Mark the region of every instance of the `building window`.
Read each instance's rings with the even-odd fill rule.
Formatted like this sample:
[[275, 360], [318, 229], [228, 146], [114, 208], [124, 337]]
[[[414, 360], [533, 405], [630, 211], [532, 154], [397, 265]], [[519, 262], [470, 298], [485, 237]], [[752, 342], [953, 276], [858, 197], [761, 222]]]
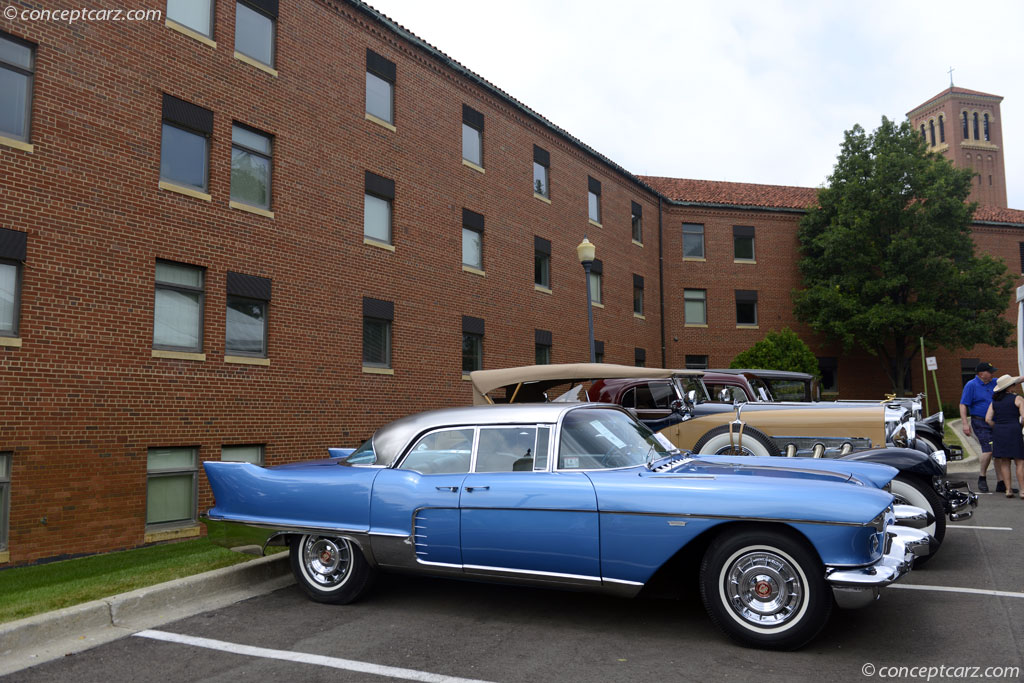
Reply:
[[945, 143], [944, 119], [944, 115], [939, 115], [938, 120], [939, 124], [939, 128], [940, 142]]
[[601, 183], [597, 180], [588, 176], [588, 217], [590, 221], [599, 224], [601, 223]]
[[482, 271], [484, 265], [482, 259], [482, 243], [484, 227], [484, 216], [464, 208], [463, 213], [462, 246], [462, 262], [464, 266]]
[[197, 448], [152, 448], [148, 450], [147, 467], [147, 525], [179, 524], [195, 522], [196, 516]]
[[30, 44], [0, 31], [0, 135], [26, 142], [30, 141], [30, 131], [32, 96], [34, 73], [34, 47]]
[[642, 276], [634, 274], [633, 277], [633, 311], [635, 316], [644, 316], [644, 279]]
[[1020, 271], [1023, 276], [1024, 274], [1024, 242], [1019, 242], [1019, 246], [1020, 260], [1021, 267]]
[[535, 236], [535, 285], [549, 290], [551, 289], [550, 268], [550, 261], [551, 245], [550, 241], [539, 237]]
[[366, 170], [365, 175], [364, 215], [364, 238], [388, 245], [393, 244], [392, 237], [392, 211], [395, 192], [395, 182]]
[[201, 352], [204, 302], [204, 272], [202, 268], [164, 261], [156, 261], [156, 283], [154, 317], [154, 348], [190, 352]]
[[483, 342], [485, 323], [483, 319], [463, 315], [462, 320], [463, 333], [462, 338], [462, 373], [465, 374], [482, 369]]
[[[819, 388], [821, 392], [838, 393], [838, 359], [835, 357], [817, 357], [820, 377]], [[812, 396], [812, 400], [817, 398]]]
[[11, 468], [12, 453], [8, 452], [6, 453], [0, 453], [0, 551], [6, 550], [8, 546], [9, 512], [10, 500]]
[[631, 202], [631, 216], [632, 238], [633, 241], [642, 244], [643, 240], [642, 219], [642, 206], [635, 202]]
[[927, 141], [927, 137], [925, 125], [923, 122], [920, 125], [920, 129], [922, 137], [922, 138], [926, 143]]
[[479, 167], [483, 168], [483, 147], [482, 143], [484, 127], [484, 115], [466, 105], [463, 105], [462, 144], [462, 155], [463, 159]]
[[267, 340], [268, 332], [267, 320], [269, 303], [271, 299], [271, 279], [243, 274], [228, 271], [227, 276], [227, 312], [225, 353], [229, 355], [240, 355], [266, 358], [268, 354]]
[[603, 266], [602, 261], [595, 259], [592, 263], [589, 275], [590, 291], [590, 299], [593, 304], [603, 304], [602, 286], [603, 274]]
[[990, 141], [990, 135], [989, 116], [986, 112], [983, 117], [983, 136], [985, 141]]
[[634, 361], [635, 367], [646, 367], [646, 350], [642, 348], [635, 348]]
[[213, 0], [168, 0], [166, 17], [174, 22], [208, 38], [213, 38]]
[[213, 129], [213, 112], [168, 95], [164, 93], [160, 174], [161, 180], [206, 193], [208, 185], [209, 140]]
[[697, 258], [701, 259], [705, 258], [704, 228], [704, 224], [686, 223], [682, 223], [683, 241], [683, 258]]
[[976, 141], [979, 139], [979, 117], [977, 112], [973, 112], [973, 137]]
[[736, 318], [738, 326], [756, 326], [758, 322], [757, 308], [758, 294], [756, 290], [735, 290], [736, 306]]
[[536, 329], [535, 332], [535, 363], [538, 365], [551, 364], [552, 334], [550, 331]]
[[734, 260], [739, 261], [751, 261], [755, 260], [755, 250], [754, 246], [755, 236], [755, 229], [751, 226], [733, 226], [734, 240]]
[[930, 120], [929, 122], [930, 142], [931, 146], [935, 147], [936, 143], [935, 124], [934, 120]]
[[706, 290], [702, 289], [684, 289], [684, 323], [687, 325], [707, 325], [706, 304]]
[[980, 358], [961, 358], [960, 361], [961, 370], [960, 371], [962, 388], [968, 382], [975, 377], [976, 373], [975, 369], [981, 361]]
[[20, 300], [22, 265], [26, 258], [27, 246], [27, 233], [25, 232], [0, 228], [0, 337], [19, 337]]
[[599, 363], [603, 363], [605, 358], [605, 345], [604, 341], [595, 340], [594, 344], [595, 356], [595, 362]]
[[236, 2], [235, 51], [269, 67], [274, 68], [275, 36], [275, 26], [278, 8], [278, 0], [252, 0], [248, 2]]
[[395, 63], [388, 60], [367, 48], [366, 55], [366, 113], [390, 124], [394, 123], [393, 101], [396, 76], [396, 68]]
[[374, 368], [392, 368], [392, 327], [394, 316], [394, 306], [393, 302], [363, 297], [363, 366]]
[[271, 196], [272, 152], [272, 140], [271, 136], [242, 125], [233, 124], [232, 135], [231, 200], [262, 209], [269, 209]]
[[548, 151], [534, 145], [533, 180], [533, 193], [544, 198], [550, 198], [549, 176], [550, 174], [550, 156]]
[[965, 110], [962, 114], [962, 134], [964, 139], [969, 139], [969, 133], [968, 114]]
[[227, 462], [242, 462], [249, 463], [260, 466], [264, 465], [264, 457], [265, 447], [262, 445], [222, 445], [221, 454], [221, 460]]
[[685, 368], [688, 369], [702, 370], [708, 368], [708, 355], [689, 355], [688, 353], [685, 357]]

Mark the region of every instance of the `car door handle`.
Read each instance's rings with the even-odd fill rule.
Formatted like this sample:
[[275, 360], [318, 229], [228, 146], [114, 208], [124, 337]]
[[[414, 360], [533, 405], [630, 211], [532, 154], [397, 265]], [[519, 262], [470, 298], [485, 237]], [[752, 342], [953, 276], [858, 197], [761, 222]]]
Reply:
[[482, 491], [484, 491], [489, 490], [490, 486], [479, 486], [475, 487], [466, 487], [466, 491], [468, 492], [472, 492], [477, 490]]
[[436, 490], [441, 491], [458, 492], [458, 486], [435, 486]]

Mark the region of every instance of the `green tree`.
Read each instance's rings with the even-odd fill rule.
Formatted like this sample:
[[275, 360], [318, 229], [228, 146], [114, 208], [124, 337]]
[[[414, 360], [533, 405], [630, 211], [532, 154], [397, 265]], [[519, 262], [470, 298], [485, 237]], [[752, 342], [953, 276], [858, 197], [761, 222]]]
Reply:
[[763, 339], [736, 356], [730, 364], [730, 368], [769, 369], [803, 372], [815, 375], [819, 375], [817, 359], [809, 347], [801, 340], [797, 334], [788, 328], [783, 328], [780, 332], [768, 332]]
[[847, 132], [828, 186], [818, 191], [818, 206], [810, 209], [799, 225], [800, 263], [804, 289], [793, 292], [796, 317], [846, 350], [859, 346], [879, 358], [897, 393], [903, 395], [905, 376], [918, 351], [920, 336], [933, 348], [969, 348], [977, 344], [1009, 346], [1013, 327], [1005, 318], [1014, 282], [1004, 263], [987, 255], [975, 256], [970, 227], [976, 204], [965, 204], [974, 174], [970, 169], [958, 169], [942, 157], [929, 152], [923, 139], [907, 122], [897, 124], [883, 117], [881, 126], [869, 135], [858, 125]]

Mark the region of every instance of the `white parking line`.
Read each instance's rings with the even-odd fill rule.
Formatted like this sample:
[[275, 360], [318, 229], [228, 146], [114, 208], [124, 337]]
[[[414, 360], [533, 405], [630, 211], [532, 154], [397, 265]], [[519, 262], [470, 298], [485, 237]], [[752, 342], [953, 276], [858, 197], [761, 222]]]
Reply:
[[448, 676], [407, 669], [318, 655], [250, 646], [223, 641], [154, 630], [145, 630], [132, 634], [135, 636], [188, 645], [237, 654], [303, 663], [372, 674], [376, 675], [430, 683], [487, 683], [479, 680]]
[[1002, 591], [982, 589], [955, 587], [924, 585], [898, 584], [893, 584], [887, 587], [889, 588], [933, 591], [971, 594], [988, 595], [1001, 597], [1024, 598], [1024, 593], [1018, 592]]
[[979, 526], [954, 524], [952, 525], [947, 525], [947, 530], [952, 529], [964, 529], [987, 530], [1013, 531], [1012, 527], [981, 526]]

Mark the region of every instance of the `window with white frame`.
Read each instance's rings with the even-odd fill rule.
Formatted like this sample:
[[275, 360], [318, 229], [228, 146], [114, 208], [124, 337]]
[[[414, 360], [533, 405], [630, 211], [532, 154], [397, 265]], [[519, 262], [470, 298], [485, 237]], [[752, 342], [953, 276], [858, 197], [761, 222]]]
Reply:
[[266, 358], [268, 354], [268, 310], [271, 297], [272, 281], [267, 278], [237, 273], [228, 271], [227, 276], [227, 309], [225, 353], [231, 355], [248, 356]]
[[262, 466], [264, 463], [264, 453], [265, 447], [262, 445], [222, 445], [221, 452], [221, 460], [227, 462], [244, 462]]
[[231, 195], [231, 200], [265, 210], [270, 208], [271, 198], [272, 158], [272, 136], [246, 126], [235, 123], [232, 128]]
[[701, 259], [705, 258], [704, 224], [682, 223], [683, 245], [683, 258]]
[[688, 325], [707, 325], [706, 294], [706, 290], [702, 289], [684, 289], [684, 322]]
[[147, 456], [147, 526], [188, 524], [195, 522], [197, 511], [197, 491], [198, 449], [193, 447], [168, 447], [164, 448], [149, 448]]
[[204, 269], [198, 267], [166, 261], [157, 261], [155, 277], [154, 334], [153, 340], [154, 348], [190, 352], [201, 352], [204, 304]]

